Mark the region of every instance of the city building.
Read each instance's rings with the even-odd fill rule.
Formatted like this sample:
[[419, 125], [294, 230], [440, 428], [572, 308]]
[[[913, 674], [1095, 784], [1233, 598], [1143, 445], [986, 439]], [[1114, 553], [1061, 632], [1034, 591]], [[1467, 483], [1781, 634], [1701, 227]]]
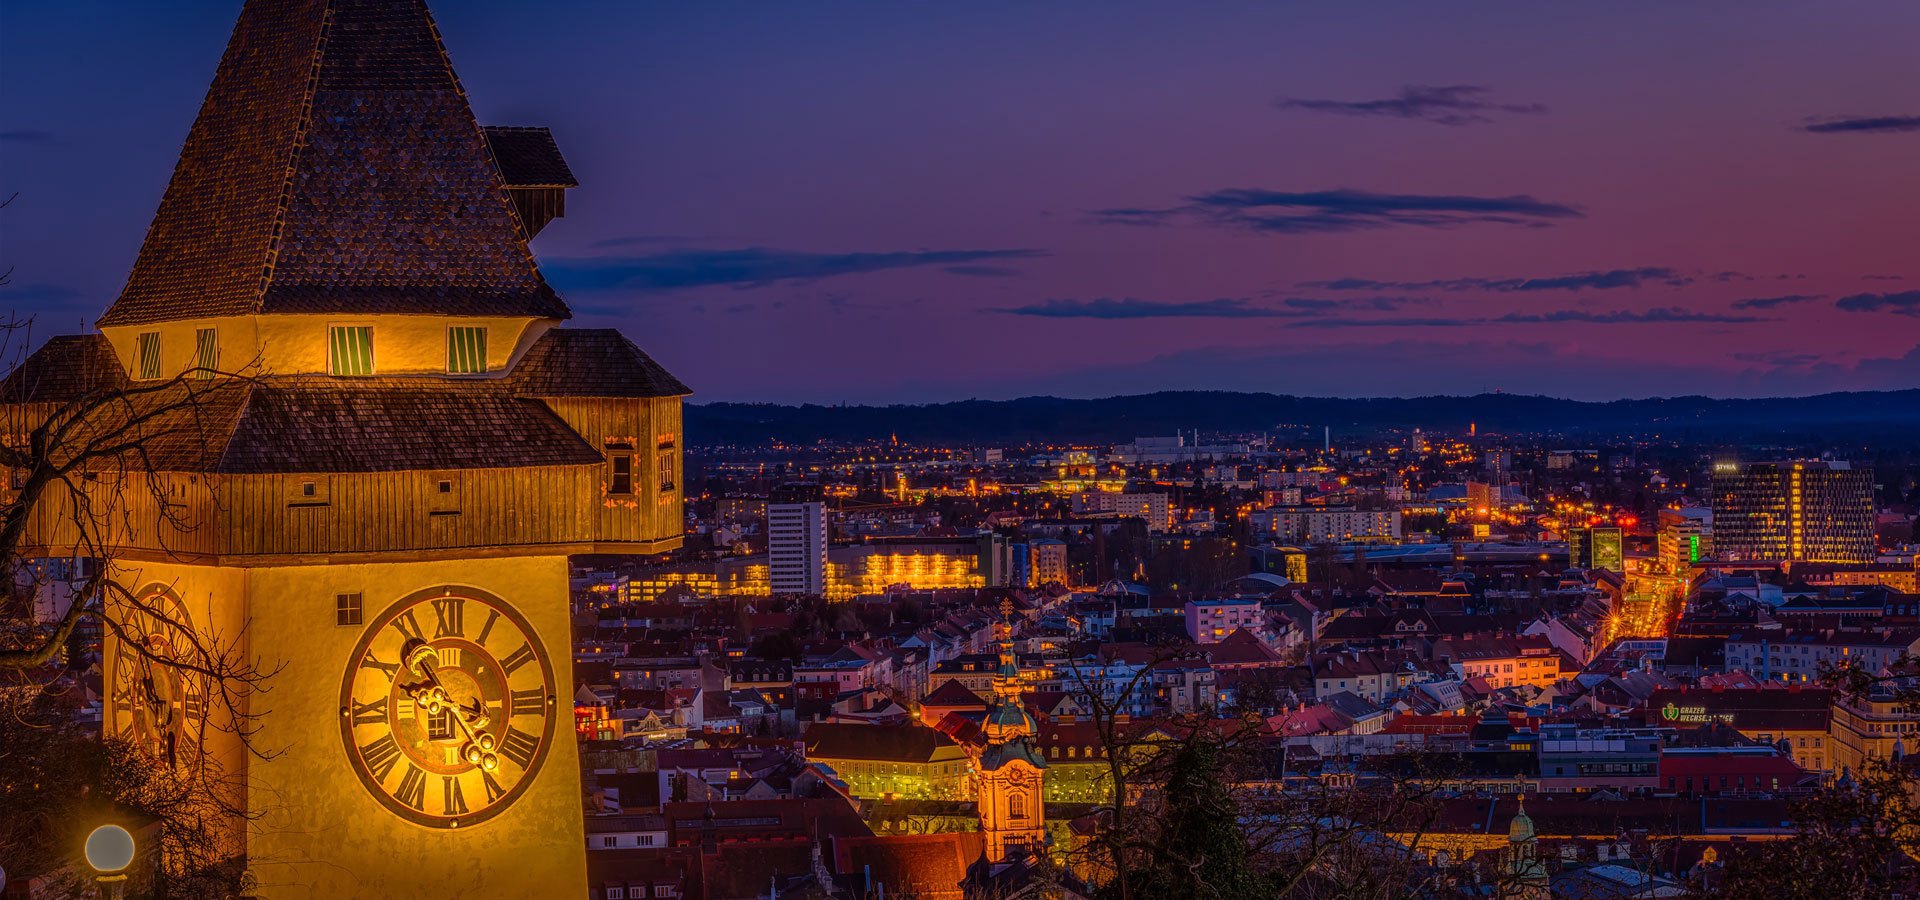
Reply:
[[1259, 539], [1298, 545], [1357, 542], [1394, 543], [1402, 536], [1402, 514], [1398, 509], [1382, 510], [1366, 510], [1350, 507], [1293, 506], [1257, 510], [1249, 514], [1249, 522], [1255, 536]]
[[1568, 535], [1571, 564], [1575, 567], [1586, 569], [1603, 569], [1616, 573], [1623, 573], [1625, 569], [1625, 542], [1623, 529], [1615, 527], [1573, 528]]
[[1663, 509], [1659, 511], [1656, 540], [1658, 556], [1663, 570], [1670, 573], [1685, 573], [1693, 566], [1714, 557], [1712, 509], [1704, 507], [1688, 507], [1680, 509]]
[[769, 497], [767, 519], [769, 582], [770, 590], [776, 594], [822, 595], [826, 593], [829, 538], [823, 491], [818, 485], [795, 484], [780, 487]]
[[[118, 459], [114, 473], [85, 472], [89, 503], [126, 521], [109, 529], [116, 578], [147, 610], [125, 623], [146, 642], [137, 653], [113, 632], [104, 639], [105, 729], [128, 739], [159, 766], [193, 766], [223, 793], [209, 813], [259, 896], [411, 896], [423, 885], [512, 896], [588, 896], [580, 772], [573, 722], [569, 554], [666, 552], [681, 545], [681, 384], [617, 331], [562, 328], [571, 310], [544, 280], [527, 241], [561, 211], [573, 178], [547, 130], [481, 128], [423, 3], [380, 0], [293, 3], [247, 0], [123, 290], [90, 334], [52, 338], [0, 386], [9, 433], [22, 434], [82, 397], [123, 396], [122, 420], [92, 422], [147, 451]], [[149, 667], [150, 654], [191, 639], [273, 665], [271, 694], [224, 686], [229, 705], [195, 672]], [[25, 543], [61, 557], [79, 539], [73, 519], [37, 507]]]
[[1191, 640], [1201, 644], [1223, 641], [1237, 630], [1245, 629], [1257, 637], [1263, 637], [1267, 633], [1265, 611], [1260, 602], [1254, 599], [1211, 599], [1185, 602], [1183, 609], [1186, 632]]
[[1853, 467], [1849, 462], [1818, 460], [1762, 463], [1716, 462], [1712, 481], [1714, 549], [1720, 559], [1732, 562], [1767, 563], [1791, 562], [1870, 563], [1876, 558], [1872, 469]]

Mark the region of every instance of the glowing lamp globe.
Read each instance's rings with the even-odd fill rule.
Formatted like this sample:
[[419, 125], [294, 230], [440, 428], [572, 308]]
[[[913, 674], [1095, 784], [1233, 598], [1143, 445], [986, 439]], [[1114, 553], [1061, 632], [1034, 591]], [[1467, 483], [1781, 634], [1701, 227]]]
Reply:
[[85, 855], [90, 866], [103, 873], [113, 873], [124, 869], [131, 864], [135, 853], [134, 837], [124, 828], [113, 823], [96, 828], [86, 840]]

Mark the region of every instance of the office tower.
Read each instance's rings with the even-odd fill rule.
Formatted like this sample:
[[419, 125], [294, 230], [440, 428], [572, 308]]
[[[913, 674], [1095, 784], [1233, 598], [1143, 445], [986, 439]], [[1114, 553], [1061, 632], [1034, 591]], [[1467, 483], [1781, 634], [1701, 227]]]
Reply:
[[820, 595], [825, 593], [828, 549], [828, 529], [822, 488], [816, 485], [795, 484], [776, 489], [769, 498], [768, 507], [769, 570], [771, 589], [774, 594], [797, 594]]
[[1872, 470], [1837, 461], [1780, 462], [1715, 464], [1713, 476], [1714, 549], [1722, 560], [1745, 562], [1801, 561], [1805, 562], [1870, 563], [1875, 555]]
[[1711, 510], [1703, 507], [1692, 507], [1677, 510], [1663, 509], [1659, 514], [1657, 537], [1658, 553], [1664, 570], [1670, 572], [1685, 572], [1691, 565], [1713, 558], [1713, 519]]

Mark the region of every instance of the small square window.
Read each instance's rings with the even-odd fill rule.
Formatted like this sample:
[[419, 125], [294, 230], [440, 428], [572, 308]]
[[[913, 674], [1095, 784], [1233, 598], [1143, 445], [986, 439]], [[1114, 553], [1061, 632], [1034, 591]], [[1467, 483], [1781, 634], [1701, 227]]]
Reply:
[[439, 494], [448, 494], [452, 493], [452, 481], [444, 479], [437, 481], [436, 488]]
[[362, 624], [362, 604], [363, 594], [357, 593], [344, 593], [336, 595], [336, 626], [357, 626]]
[[147, 380], [162, 378], [162, 351], [161, 336], [159, 332], [146, 332], [138, 335], [136, 341], [136, 352], [139, 378]]
[[615, 495], [630, 495], [634, 493], [634, 455], [630, 444], [622, 443], [610, 443], [609, 448], [609, 476], [608, 493]]
[[317, 486], [315, 482], [310, 481], [306, 481], [301, 484], [301, 496], [311, 498], [317, 496]]

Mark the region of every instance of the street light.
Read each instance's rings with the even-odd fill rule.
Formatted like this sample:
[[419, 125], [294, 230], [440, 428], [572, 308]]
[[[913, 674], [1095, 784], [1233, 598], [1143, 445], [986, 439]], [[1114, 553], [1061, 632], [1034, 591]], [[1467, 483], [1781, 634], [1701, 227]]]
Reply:
[[116, 824], [107, 824], [97, 828], [88, 836], [85, 846], [85, 856], [88, 862], [97, 872], [96, 882], [105, 887], [112, 897], [119, 898], [122, 894], [127, 876], [123, 871], [132, 863], [135, 852], [134, 838], [126, 829]]

